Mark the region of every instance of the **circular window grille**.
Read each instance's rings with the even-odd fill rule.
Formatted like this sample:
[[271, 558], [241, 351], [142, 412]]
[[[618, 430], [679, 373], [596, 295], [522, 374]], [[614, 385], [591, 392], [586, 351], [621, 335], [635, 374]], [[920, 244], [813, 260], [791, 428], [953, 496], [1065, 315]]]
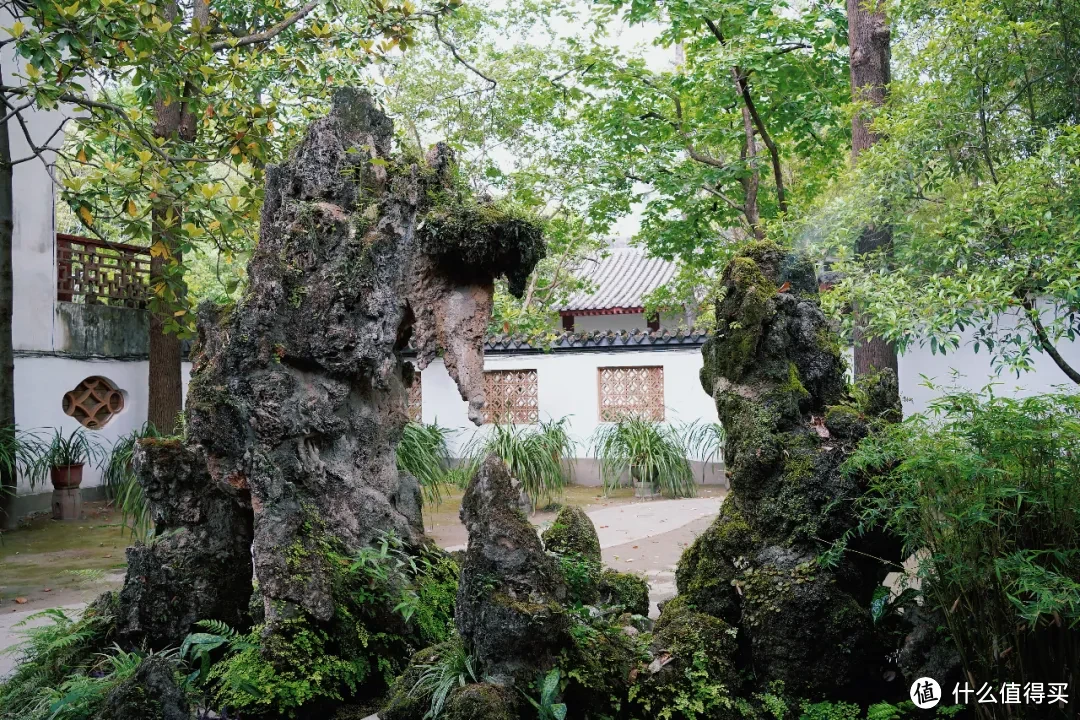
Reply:
[[114, 415], [120, 412], [124, 406], [123, 393], [104, 377], [93, 376], [85, 379], [64, 395], [62, 403], [63, 411], [89, 429], [98, 429], [106, 425]]

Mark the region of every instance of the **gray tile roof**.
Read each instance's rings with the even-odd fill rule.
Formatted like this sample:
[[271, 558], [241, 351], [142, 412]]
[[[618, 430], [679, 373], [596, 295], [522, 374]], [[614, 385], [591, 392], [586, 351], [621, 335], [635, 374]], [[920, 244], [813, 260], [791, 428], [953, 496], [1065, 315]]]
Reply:
[[571, 296], [566, 302], [554, 309], [564, 312], [578, 310], [584, 311], [607, 310], [618, 308], [640, 308], [644, 305], [643, 297], [653, 290], [671, 281], [676, 273], [675, 263], [661, 259], [647, 257], [643, 249], [634, 247], [615, 247], [609, 249], [606, 256], [586, 261], [576, 275], [590, 284], [590, 290], [580, 291]]
[[484, 349], [486, 353], [499, 353], [565, 351], [600, 349], [661, 349], [677, 347], [699, 347], [710, 337], [707, 331], [699, 329], [684, 330], [664, 330], [648, 332], [638, 331], [598, 331], [579, 333], [564, 332], [548, 336], [532, 337], [504, 335], [489, 335], [485, 340]]

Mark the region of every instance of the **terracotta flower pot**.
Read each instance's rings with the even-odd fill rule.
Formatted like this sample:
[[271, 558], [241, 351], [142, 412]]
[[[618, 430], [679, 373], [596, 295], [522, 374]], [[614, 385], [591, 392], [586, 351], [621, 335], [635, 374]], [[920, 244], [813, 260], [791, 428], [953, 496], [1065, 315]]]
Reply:
[[80, 486], [82, 481], [82, 473], [84, 464], [80, 463], [75, 465], [55, 466], [50, 468], [51, 481], [55, 489], [63, 489], [76, 488]]

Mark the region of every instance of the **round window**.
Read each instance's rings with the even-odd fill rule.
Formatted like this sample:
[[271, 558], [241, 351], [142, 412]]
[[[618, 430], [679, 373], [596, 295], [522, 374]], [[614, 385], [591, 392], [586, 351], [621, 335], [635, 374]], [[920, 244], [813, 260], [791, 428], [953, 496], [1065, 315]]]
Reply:
[[63, 396], [62, 406], [65, 414], [73, 417], [88, 429], [98, 429], [105, 426], [115, 414], [119, 413], [124, 407], [124, 394], [108, 380], [97, 375], [85, 379]]

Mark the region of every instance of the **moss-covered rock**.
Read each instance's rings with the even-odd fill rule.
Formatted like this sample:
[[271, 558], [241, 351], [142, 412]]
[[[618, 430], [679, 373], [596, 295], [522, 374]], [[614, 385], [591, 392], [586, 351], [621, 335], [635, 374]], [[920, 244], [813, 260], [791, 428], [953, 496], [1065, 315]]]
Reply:
[[460, 645], [460, 641], [451, 640], [418, 652], [412, 657], [406, 670], [394, 681], [387, 695], [388, 700], [385, 706], [379, 713], [380, 720], [423, 720], [431, 707], [431, 695], [422, 691], [418, 684], [426, 667], [440, 660], [445, 653], [455, 651]]
[[498, 684], [527, 684], [553, 667], [561, 650], [570, 644], [568, 633], [570, 622], [563, 604], [568, 598], [567, 586], [554, 557], [544, 552], [540, 539], [526, 517], [516, 508], [516, 495], [506, 464], [494, 454], [484, 460], [473, 477], [462, 501], [461, 517], [469, 532], [469, 541], [457, 596], [456, 628], [467, 649], [476, 661], [478, 671]]
[[631, 573], [624, 573], [606, 569], [601, 574], [598, 588], [600, 604], [607, 606], [621, 606], [625, 612], [646, 617], [649, 615], [650, 599], [650, 589], [647, 581], [641, 576]]
[[488, 201], [479, 203], [462, 201], [455, 197], [446, 197], [425, 215], [423, 226], [418, 232], [418, 238], [425, 253], [437, 259], [441, 268], [460, 284], [473, 284], [501, 274], [507, 276], [508, 290], [517, 297], [522, 297], [531, 270], [546, 254], [542, 226], [537, 218], [521, 209], [505, 203]]
[[755, 669], [770, 680], [782, 682], [787, 691], [797, 696], [812, 697], [824, 693], [831, 697], [840, 697], [853, 686], [858, 689], [870, 672], [877, 670], [879, 663], [866, 667], [877, 647], [870, 615], [838, 581], [836, 575], [818, 568], [814, 555], [799, 555], [787, 550], [768, 548], [758, 557], [755, 566], [746, 570], [739, 581], [743, 596], [743, 625], [751, 639]]
[[111, 690], [101, 711], [97, 716], [101, 720], [189, 720], [190, 714], [186, 695], [179, 687], [176, 667], [161, 655], [153, 655], [143, 661], [132, 677], [122, 682]]
[[579, 617], [572, 631], [573, 644], [563, 652], [558, 664], [565, 683], [563, 699], [568, 709], [568, 718], [575, 719], [620, 717], [619, 711], [627, 706], [631, 675], [646, 656], [647, 637], [627, 622], [626, 615], [618, 617], [606, 616], [583, 618]]
[[512, 689], [488, 683], [467, 684], [453, 692], [448, 699], [442, 716], [447, 720], [517, 720], [528, 716], [523, 705], [523, 699]]
[[741, 689], [741, 681], [735, 663], [737, 630], [720, 619], [691, 609], [684, 603], [668, 603], [656, 624], [646, 660], [637, 670], [629, 695], [636, 717], [659, 717], [662, 711], [678, 708], [696, 708], [698, 717], [722, 720], [740, 718], [736, 705], [736, 699]]
[[827, 408], [824, 418], [825, 425], [831, 434], [842, 439], [858, 439], [866, 435], [867, 424], [863, 415], [858, 409], [849, 405], [836, 405]]
[[571, 606], [576, 605], [596, 605], [600, 599], [600, 585], [603, 566], [598, 562], [585, 558], [577, 553], [564, 555], [554, 555], [568, 589], [567, 604]]
[[545, 550], [562, 555], [579, 555], [583, 558], [597, 563], [601, 562], [601, 550], [598, 536], [593, 523], [581, 507], [567, 506], [561, 510], [553, 523], [542, 534]]
[[757, 540], [752, 529], [737, 508], [737, 498], [729, 497], [723, 504], [716, 520], [683, 552], [676, 569], [676, 583], [680, 598], [698, 610], [731, 623], [738, 623], [741, 612], [739, 598], [733, 583], [738, 574], [735, 563], [755, 552]]
[[[879, 665], [880, 639], [869, 621], [869, 598], [884, 576], [885, 565], [868, 557], [899, 559], [899, 548], [878, 538], [855, 538], [850, 546], [867, 554], [826, 569], [812, 563], [824, 544], [839, 538], [856, 525], [855, 504], [867, 481], [839, 469], [855, 444], [876, 422], [898, 418], [895, 379], [887, 372], [866, 387], [847, 388], [840, 345], [818, 305], [813, 263], [768, 241], [750, 243], [725, 268], [713, 337], [703, 348], [702, 384], [715, 400], [719, 419], [727, 431], [724, 456], [731, 474], [731, 490], [715, 523], [685, 551], [676, 572], [679, 598], [665, 607], [656, 631], [659, 636], [671, 611], [679, 618], [689, 609], [739, 626], [739, 665], [754, 677], [759, 695], [773, 683], [786, 683], [789, 693], [836, 698], [846, 683], [870, 685]], [[855, 544], [874, 542], [873, 548]]]

